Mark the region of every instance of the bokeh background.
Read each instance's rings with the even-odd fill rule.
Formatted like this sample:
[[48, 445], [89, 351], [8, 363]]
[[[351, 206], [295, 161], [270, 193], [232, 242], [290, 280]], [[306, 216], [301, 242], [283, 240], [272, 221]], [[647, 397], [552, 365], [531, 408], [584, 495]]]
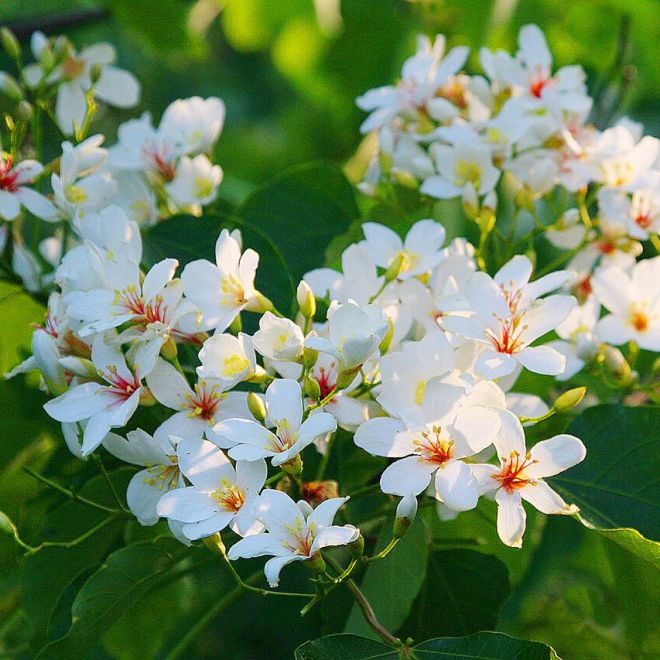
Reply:
[[[119, 64], [134, 72], [144, 86], [140, 108], [131, 113], [105, 109], [97, 125], [112, 145], [118, 124], [148, 108], [157, 120], [168, 103], [179, 97], [219, 95], [228, 108], [226, 126], [217, 146], [216, 160], [226, 172], [219, 194], [228, 202], [239, 203], [258, 185], [292, 165], [323, 160], [348, 166], [349, 174], [359, 171], [360, 123], [364, 117], [354, 104], [355, 97], [369, 88], [394, 81], [405, 58], [413, 51], [416, 33], [446, 33], [450, 46], [465, 44], [473, 47], [468, 68], [477, 72], [479, 46], [514, 50], [519, 26], [536, 21], [546, 34], [558, 66], [580, 62], [587, 71], [590, 91], [596, 99], [593, 122], [601, 128], [625, 113], [645, 125], [646, 132], [657, 135], [659, 127], [657, 51], [660, 13], [657, 0], [271, 0], [0, 0], [0, 24], [11, 26], [27, 49], [30, 32], [66, 33], [78, 47], [105, 40], [117, 47]], [[496, 551], [509, 568], [515, 589], [505, 606], [498, 628], [511, 634], [552, 644], [565, 659], [652, 657], [660, 639], [657, 577], [650, 567], [613, 544], [608, 545], [572, 521], [560, 518], [530, 529], [529, 549], [540, 543], [539, 553], [511, 550], [493, 542], [492, 522], [482, 520], [485, 552]], [[329, 602], [298, 627], [297, 604], [243, 598], [200, 636], [189, 657], [260, 658], [287, 658], [304, 639], [333, 631], [333, 611], [341, 611], [340, 603]], [[215, 589], [206, 589], [218, 574], [211, 566], [207, 575], [158, 590], [136, 608], [128, 609], [90, 657], [142, 658], [163, 657], [168, 646], [203, 614]], [[39, 617], [38, 592], [26, 610], [16, 610], [11, 541], [0, 540], [0, 657], [30, 657], [21, 636], [31, 617]], [[40, 417], [40, 403], [28, 401], [14, 385], [0, 405], [4, 443], [26, 431], [15, 412]], [[0, 497], [15, 495], [18, 482], [6, 479], [3, 472]], [[28, 298], [21, 308], [12, 308], [17, 322], [31, 314]], [[446, 533], [460, 538], [460, 523], [450, 523]], [[442, 616], [448, 603], [438, 602], [438, 616]], [[0, 57], [0, 70], [10, 65]]]

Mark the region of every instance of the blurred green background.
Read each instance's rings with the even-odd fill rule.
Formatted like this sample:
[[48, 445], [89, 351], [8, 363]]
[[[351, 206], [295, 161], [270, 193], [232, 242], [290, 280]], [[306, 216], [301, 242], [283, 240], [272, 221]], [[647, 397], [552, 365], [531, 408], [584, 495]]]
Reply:
[[[216, 159], [226, 171], [220, 195], [230, 202], [240, 202], [255, 186], [294, 164], [323, 160], [344, 165], [353, 157], [362, 139], [358, 131], [363, 115], [354, 104], [355, 97], [369, 88], [395, 81], [403, 61], [414, 49], [416, 33], [446, 33], [450, 45], [471, 45], [470, 71], [479, 73], [478, 50], [481, 44], [513, 50], [519, 26], [534, 21], [546, 32], [557, 66], [581, 62], [588, 74], [590, 90], [597, 98], [593, 121], [602, 127], [624, 113], [645, 124], [647, 133], [659, 133], [657, 45], [660, 12], [656, 0], [344, 0], [87, 0], [0, 0], [0, 24], [12, 26], [26, 48], [30, 32], [66, 33], [78, 47], [105, 40], [117, 47], [119, 64], [137, 74], [144, 88], [140, 108], [130, 112], [105, 110], [96, 125], [112, 145], [118, 124], [148, 109], [157, 121], [169, 101], [194, 94], [222, 96], [228, 107], [226, 126], [217, 146]], [[569, 519], [552, 519], [544, 526], [533, 524], [523, 552], [492, 543], [493, 524], [474, 513], [447, 527], [446, 535], [461, 537], [464, 524], [487, 540], [484, 551], [494, 550], [510, 571], [514, 589], [503, 610], [497, 629], [552, 644], [565, 659], [657, 657], [659, 608], [654, 569], [608, 540], [595, 535]], [[244, 598], [202, 634], [186, 657], [231, 658], [287, 658], [304, 639], [336, 630], [347, 603], [328, 602], [300, 626], [296, 604]], [[219, 585], [217, 566], [162, 587], [127, 610], [90, 657], [143, 658], [159, 657], [212, 606]], [[46, 428], [40, 398], [11, 382], [0, 402], [7, 467], [0, 485], [0, 500], [18, 502], [21, 488], [29, 495], [36, 487], [17, 469], [27, 458], [18, 438], [26, 434], [22, 419], [32, 419], [43, 443], [35, 446], [35, 461], [53, 451], [67, 458], [55, 424]], [[0, 657], [29, 657], [23, 630], [36, 627], [44, 616], [36, 586], [27, 606], [17, 611], [17, 552], [9, 539], [0, 542]], [[42, 313], [23, 293], [0, 309], [4, 324], [27, 329], [27, 321], [39, 321]], [[82, 572], [57, 606], [65, 612], [86, 572]], [[65, 616], [49, 633], [62, 634], [69, 623]], [[19, 354], [9, 356], [3, 370], [15, 365]], [[21, 352], [27, 349], [29, 335], [22, 333]], [[135, 527], [133, 541], [147, 533]], [[10, 67], [6, 59], [0, 59], [0, 69]], [[45, 526], [54, 522], [44, 513]]]
[[[238, 0], [104, 0], [1, 0], [0, 19], [24, 37], [37, 27], [51, 33], [65, 32], [79, 46], [101, 40], [111, 41], [118, 49], [119, 63], [133, 71], [144, 85], [141, 108], [150, 110], [157, 120], [165, 106], [173, 99], [197, 94], [221, 96], [228, 106], [227, 126], [217, 147], [217, 158], [227, 174], [220, 194], [236, 202], [255, 184], [268, 179], [289, 165], [323, 159], [344, 164], [360, 144], [359, 126], [364, 114], [353, 104], [356, 96], [369, 88], [395, 81], [403, 59], [413, 51], [416, 33], [446, 33], [450, 47], [463, 43], [472, 47], [469, 70], [479, 73], [478, 50], [481, 45], [515, 50], [518, 27], [536, 21], [546, 33], [558, 66], [580, 62], [587, 71], [590, 91], [598, 98], [593, 119], [602, 126], [624, 112], [646, 125], [646, 131], [656, 135], [660, 122], [657, 105], [660, 72], [655, 52], [660, 21], [657, 0]], [[100, 126], [112, 143], [117, 123], [129, 117], [126, 112], [109, 112]]]

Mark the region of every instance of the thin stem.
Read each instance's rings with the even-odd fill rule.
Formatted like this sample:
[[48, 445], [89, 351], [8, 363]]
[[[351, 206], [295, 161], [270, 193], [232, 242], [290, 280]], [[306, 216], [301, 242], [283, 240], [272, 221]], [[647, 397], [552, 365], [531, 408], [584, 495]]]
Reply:
[[[347, 585], [363, 614], [365, 620], [374, 631], [385, 641], [393, 646], [401, 646], [401, 641], [380, 624], [372, 607], [366, 597], [357, 585], [352, 579], [348, 579], [343, 582]], [[330, 557], [325, 557], [326, 561], [338, 572], [342, 572], [341, 566], [334, 560]]]
[[322, 481], [328, 464], [333, 444], [336, 434], [332, 433], [326, 447], [325, 453], [323, 454], [317, 470], [316, 477], [316, 481]]
[[279, 472], [272, 476], [267, 479], [264, 483], [265, 486], [268, 486], [278, 481], [283, 477], [285, 476], [285, 472], [283, 471], [279, 471]]
[[364, 562], [367, 563], [379, 560], [387, 556], [393, 549], [399, 541], [401, 537], [392, 538], [385, 548], [378, 553], [372, 556], [368, 557], [364, 557]]
[[105, 512], [115, 514], [128, 515], [124, 510], [112, 508], [91, 500], [68, 489], [38, 473], [27, 467], [23, 467], [23, 470], [28, 474], [37, 480], [45, 484], [63, 494], [69, 498], [77, 502]]
[[53, 548], [57, 547], [62, 548], [71, 548], [76, 546], [83, 542], [92, 536], [98, 531], [118, 519], [118, 514], [114, 514], [107, 517], [93, 527], [74, 539], [67, 541], [45, 541], [34, 547], [30, 547], [26, 553], [26, 556], [30, 556], [46, 548]]
[[530, 423], [535, 424], [545, 420], [553, 416], [557, 411], [556, 409], [550, 408], [548, 412], [544, 414], [537, 417], [532, 417], [520, 416], [519, 420], [521, 424]]
[[335, 387], [317, 404], [313, 405], [309, 407], [308, 412], [324, 407], [328, 403], [332, 400], [337, 393], [338, 389], [339, 388]]
[[389, 282], [386, 277], [385, 279], [384, 277], [383, 283], [375, 294], [369, 298], [369, 304], [373, 303], [381, 294], [384, 290]]
[[99, 467], [112, 494], [117, 504], [122, 511], [126, 511], [122, 501], [99, 455], [95, 454], [93, 456], [95, 461]]
[[[237, 586], [220, 599], [202, 616], [197, 621], [171, 651], [166, 657], [166, 660], [174, 660], [181, 657], [202, 631], [221, 613], [244, 593], [242, 586]], [[259, 578], [261, 574], [259, 570], [247, 578], [245, 584], [256, 582]]]

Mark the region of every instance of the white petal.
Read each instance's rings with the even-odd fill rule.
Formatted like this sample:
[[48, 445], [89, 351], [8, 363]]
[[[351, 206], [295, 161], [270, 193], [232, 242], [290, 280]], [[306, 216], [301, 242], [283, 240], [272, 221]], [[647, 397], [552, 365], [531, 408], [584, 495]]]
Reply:
[[524, 486], [520, 491], [521, 496], [539, 511], [545, 514], [570, 514], [575, 513], [577, 509], [568, 505], [550, 486], [543, 481], [537, 481], [532, 484]]
[[301, 426], [299, 432], [299, 442], [306, 446], [318, 438], [328, 433], [333, 433], [337, 428], [337, 422], [335, 418], [332, 414], [325, 412], [319, 412], [309, 417]]
[[158, 401], [169, 408], [176, 410], [182, 410], [186, 408], [187, 402], [187, 396], [193, 394], [192, 390], [185, 378], [174, 366], [162, 359], [159, 359], [154, 367], [146, 377], [147, 386]]
[[350, 498], [347, 497], [340, 497], [336, 498], [331, 498], [319, 504], [308, 517], [307, 521], [308, 525], [314, 524], [319, 529], [323, 529], [332, 525], [335, 516], [340, 507]]
[[525, 456], [526, 452], [524, 430], [517, 416], [508, 411], [503, 410], [499, 412], [500, 418], [500, 428], [494, 442], [499, 456], [503, 459], [509, 459], [510, 455], [515, 452], [520, 456]]
[[484, 350], [479, 355], [475, 363], [474, 369], [476, 374], [487, 379], [492, 379], [501, 378], [514, 372], [516, 368], [516, 360], [510, 354], [497, 352], [492, 350]]
[[553, 476], [570, 468], [584, 460], [586, 453], [586, 449], [583, 443], [577, 437], [566, 434], [560, 434], [549, 439], [538, 443], [531, 450], [531, 456], [535, 463], [528, 467], [525, 471], [528, 476], [536, 478]]
[[138, 103], [140, 94], [140, 84], [132, 73], [112, 66], [103, 66], [101, 76], [94, 88], [94, 95], [103, 101], [113, 106], [123, 108], [133, 107]]
[[468, 465], [459, 460], [452, 460], [443, 466], [439, 467], [435, 475], [435, 486], [436, 494], [446, 506], [455, 511], [466, 511], [476, 507], [479, 495], [478, 484]]
[[268, 387], [265, 397], [268, 416], [274, 425], [279, 425], [284, 419], [288, 422], [292, 430], [297, 431], [300, 426], [302, 418], [302, 397], [300, 385], [294, 379], [277, 379]]
[[496, 501], [498, 505], [497, 524], [498, 534], [503, 543], [511, 547], [522, 548], [522, 541], [526, 524], [526, 514], [522, 504], [520, 492], [515, 491], [511, 494], [509, 494], [501, 488], [496, 495]]
[[428, 462], [420, 460], [417, 456], [410, 456], [396, 461], [392, 464], [383, 472], [380, 482], [381, 488], [385, 493], [404, 496], [410, 494], [416, 495], [422, 493], [426, 488], [431, 480], [431, 476], [436, 466]]
[[151, 482], [152, 478], [152, 474], [147, 470], [141, 470], [132, 477], [129, 483], [126, 494], [128, 507], [142, 525], [155, 525], [158, 521], [159, 517], [156, 511], [157, 504], [164, 492]]
[[345, 545], [351, 543], [357, 539], [359, 535], [359, 530], [350, 524], [345, 526], [330, 526], [319, 531], [314, 540], [311, 548], [312, 553], [317, 550], [326, 547]]
[[195, 438], [185, 437], [178, 443], [177, 450], [180, 470], [189, 480], [193, 485], [211, 491], [219, 488], [224, 479], [235, 484], [236, 476], [235, 471], [229, 460], [217, 446], [211, 442]]
[[167, 517], [185, 523], [199, 522], [220, 513], [221, 507], [208, 493], [196, 487], [192, 486], [173, 490], [162, 496], [157, 505], [157, 512], [160, 517]]
[[192, 523], [185, 524], [182, 528], [183, 533], [189, 540], [197, 540], [209, 536], [225, 529], [235, 517], [234, 512], [221, 511], [221, 512], [207, 519]]
[[295, 555], [291, 554], [286, 556], [274, 557], [266, 562], [264, 569], [264, 573], [270, 587], [274, 588], [278, 586], [280, 573], [283, 567], [292, 562], [307, 559], [307, 557], [300, 555]]
[[238, 461], [235, 466], [236, 472], [236, 481], [237, 485], [248, 493], [258, 493], [263, 486], [267, 476], [267, 467], [264, 460], [259, 460], [255, 461]]
[[61, 422], [73, 422], [87, 419], [102, 409], [107, 405], [107, 401], [101, 396], [96, 395], [98, 391], [104, 389], [97, 383], [85, 383], [74, 387], [68, 391], [54, 399], [44, 404], [44, 408], [49, 415], [54, 419]]
[[249, 445], [261, 448], [272, 448], [271, 446], [275, 440], [274, 434], [257, 422], [241, 419], [229, 419], [215, 425], [214, 429], [214, 433], [217, 437], [217, 444], [224, 448], [231, 448], [240, 445]]
[[240, 558], [251, 558], [266, 555], [287, 556], [291, 554], [285, 550], [277, 539], [268, 533], [259, 533], [240, 540], [227, 550], [229, 559], [234, 560]]
[[558, 375], [564, 372], [566, 364], [566, 359], [556, 350], [548, 346], [544, 345], [536, 347], [528, 347], [516, 353], [516, 359], [527, 369], [535, 373], [550, 375]]
[[72, 135], [74, 132], [74, 126], [82, 126], [85, 117], [86, 107], [85, 93], [80, 85], [74, 81], [60, 83], [57, 94], [56, 107], [56, 115], [59, 127], [65, 135]]
[[398, 457], [409, 455], [411, 452], [410, 444], [406, 443], [401, 446], [396, 440], [397, 433], [405, 431], [405, 424], [399, 420], [383, 417], [377, 417], [362, 424], [357, 430], [354, 437], [354, 441], [357, 446], [372, 454], [377, 456]]

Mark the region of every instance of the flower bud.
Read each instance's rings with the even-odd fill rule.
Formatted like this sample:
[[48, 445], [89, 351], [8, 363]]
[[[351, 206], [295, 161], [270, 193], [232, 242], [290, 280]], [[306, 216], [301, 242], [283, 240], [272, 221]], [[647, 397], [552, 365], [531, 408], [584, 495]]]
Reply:
[[11, 101], [18, 103], [23, 99], [23, 93], [16, 79], [9, 74], [0, 71], [0, 92]]
[[395, 183], [403, 187], [411, 189], [415, 189], [420, 185], [417, 179], [411, 172], [397, 168], [392, 168], [391, 173], [392, 178]]
[[313, 378], [306, 378], [304, 385], [304, 391], [305, 395], [311, 398], [316, 401], [320, 400], [321, 396], [321, 391], [320, 386], [317, 380]]
[[226, 556], [226, 548], [219, 532], [218, 532], [210, 536], [203, 538], [202, 540], [204, 544], [212, 553], [222, 557]]
[[9, 57], [13, 60], [18, 60], [21, 56], [21, 49], [18, 41], [13, 32], [8, 27], [2, 27], [0, 30], [0, 38], [3, 48]]
[[531, 191], [526, 186], [522, 186], [516, 193], [514, 197], [514, 202], [517, 207], [523, 208], [528, 210], [533, 213], [535, 209], [535, 205], [533, 195]]
[[620, 350], [612, 346], [607, 345], [603, 350], [603, 354], [605, 365], [610, 374], [624, 386], [630, 384], [635, 380], [636, 376]]
[[390, 282], [397, 278], [405, 264], [405, 256], [401, 251], [392, 261], [388, 267], [385, 273], [385, 278], [386, 282]]
[[257, 291], [254, 296], [254, 297], [249, 306], [249, 310], [255, 312], [260, 313], [264, 313], [268, 311], [272, 311], [274, 308], [273, 303], [265, 296], [260, 292]]
[[359, 365], [353, 369], [340, 371], [337, 378], [336, 385], [336, 389], [339, 390], [345, 389], [351, 385], [362, 365]]
[[394, 538], [399, 538], [404, 535], [414, 520], [417, 512], [418, 503], [417, 499], [414, 495], [408, 494], [402, 498], [397, 506], [395, 519], [392, 532]]
[[334, 498], [339, 496], [338, 483], [332, 480], [320, 481], [303, 482], [301, 489], [301, 495], [304, 500], [311, 504], [317, 505], [328, 499]]
[[103, 71], [102, 65], [98, 63], [94, 63], [90, 68], [89, 72], [90, 80], [93, 85], [97, 83], [100, 79], [102, 75]]
[[383, 354], [387, 352], [391, 344], [393, 336], [394, 330], [394, 325], [392, 320], [389, 316], [387, 317], [388, 329], [385, 334], [379, 345], [379, 351]]
[[146, 407], [152, 407], [158, 403], [158, 402], [154, 396], [148, 388], [143, 385], [140, 391], [139, 405]]
[[249, 392], [247, 396], [247, 402], [248, 408], [255, 419], [262, 424], [265, 422], [266, 414], [266, 408], [263, 400], [256, 392]]
[[553, 407], [557, 412], [564, 412], [573, 408], [579, 405], [584, 397], [587, 390], [586, 386], [581, 386], [569, 390], [560, 395], [554, 402]]
[[7, 535], [13, 535], [15, 531], [14, 525], [9, 517], [2, 511], [0, 511], [0, 532], [1, 532]]
[[303, 351], [303, 366], [308, 369], [310, 369], [316, 364], [318, 357], [318, 351], [305, 347]]
[[297, 302], [301, 312], [305, 318], [313, 318], [316, 313], [316, 299], [309, 285], [303, 280], [301, 280], [297, 288], [296, 295]]
[[21, 120], [25, 122], [30, 121], [33, 115], [33, 106], [29, 102], [25, 100], [21, 100], [17, 107], [17, 117]]
[[176, 343], [171, 334], [167, 338], [161, 348], [160, 353], [164, 359], [170, 361], [174, 360], [177, 356], [178, 351]]
[[[98, 376], [97, 370], [92, 361], [86, 358], [78, 357], [71, 355], [59, 359], [59, 363], [64, 370], [79, 377], [86, 379], [96, 380]], [[33, 343], [33, 350], [36, 354], [38, 349], [34, 340]], [[34, 339], [36, 339], [37, 333], [35, 333]]]
[[496, 195], [495, 190], [491, 190], [484, 198], [482, 204], [482, 211], [489, 211], [494, 213], [496, 211], [497, 207], [498, 200]]
[[303, 469], [303, 463], [300, 455], [296, 455], [294, 458], [288, 461], [281, 466], [284, 472], [292, 476], [297, 476], [301, 474]]

